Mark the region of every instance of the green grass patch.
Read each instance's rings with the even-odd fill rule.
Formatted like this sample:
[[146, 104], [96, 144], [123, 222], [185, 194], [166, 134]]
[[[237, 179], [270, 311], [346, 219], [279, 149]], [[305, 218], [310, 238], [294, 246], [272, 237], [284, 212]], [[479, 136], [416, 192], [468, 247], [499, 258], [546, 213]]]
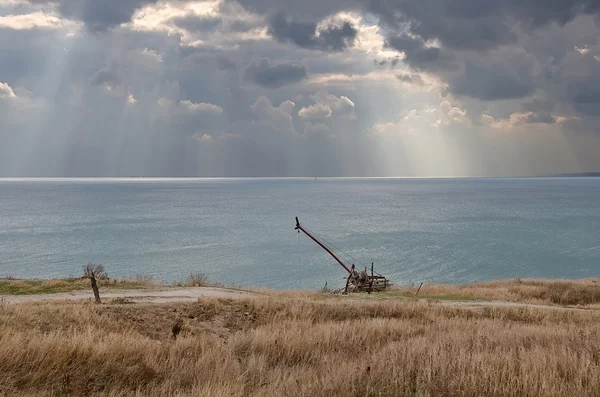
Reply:
[[68, 292], [90, 288], [89, 280], [84, 280], [77, 278], [71, 278], [67, 279], [48, 280], [30, 279], [0, 279], [0, 295], [19, 295], [42, 294], [49, 294], [63, 292]]

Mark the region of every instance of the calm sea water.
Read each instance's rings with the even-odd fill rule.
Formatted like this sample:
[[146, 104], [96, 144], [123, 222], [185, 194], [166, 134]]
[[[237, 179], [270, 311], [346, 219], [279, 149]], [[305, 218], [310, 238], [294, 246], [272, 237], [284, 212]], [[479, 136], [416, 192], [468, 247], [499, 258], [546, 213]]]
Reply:
[[79, 275], [83, 264], [92, 262], [104, 264], [110, 276], [150, 275], [158, 280], [171, 281], [182, 280], [191, 273], [204, 272], [213, 280], [227, 284], [279, 288], [321, 288], [326, 280], [330, 286], [342, 285], [343, 269], [311, 240], [294, 232], [295, 216], [307, 227], [341, 250], [348, 263], [366, 264], [375, 263], [375, 268], [398, 284], [436, 281], [455, 283], [519, 277], [572, 278], [600, 276], [600, 178], [556, 178], [547, 179], [231, 179], [175, 180], [0, 180], [0, 277], [61, 277]]

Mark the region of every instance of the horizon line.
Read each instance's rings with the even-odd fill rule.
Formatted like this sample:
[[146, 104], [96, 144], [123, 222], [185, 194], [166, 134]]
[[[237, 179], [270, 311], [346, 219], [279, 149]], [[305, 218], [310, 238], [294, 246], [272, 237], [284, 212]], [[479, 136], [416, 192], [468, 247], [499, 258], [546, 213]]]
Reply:
[[90, 176], [83, 177], [79, 176], [43, 177], [36, 176], [18, 177], [0, 177], [0, 181], [7, 182], [16, 181], [86, 181], [95, 180], [114, 181], [118, 180], [123, 181], [155, 181], [178, 180], [182, 181], [189, 180], [233, 180], [256, 179], [531, 179], [564, 178], [600, 177], [600, 172], [584, 172], [580, 173], [545, 175], [513, 176], [407, 176], [200, 176], [196, 177], [180, 176]]

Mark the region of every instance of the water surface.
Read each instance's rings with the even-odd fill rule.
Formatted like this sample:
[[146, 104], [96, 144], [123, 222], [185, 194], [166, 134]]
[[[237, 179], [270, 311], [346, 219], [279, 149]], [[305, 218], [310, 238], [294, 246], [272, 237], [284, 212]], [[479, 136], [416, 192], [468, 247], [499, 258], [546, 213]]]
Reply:
[[193, 272], [205, 272], [213, 280], [229, 284], [278, 288], [320, 288], [327, 280], [330, 285], [340, 285], [345, 271], [317, 245], [293, 230], [295, 215], [309, 229], [324, 237], [343, 252], [343, 259], [361, 266], [374, 262], [377, 269], [398, 284], [436, 281], [454, 283], [519, 277], [574, 278], [599, 276], [600, 266], [600, 178], [498, 179], [312, 179], [218, 179], [160, 180], [110, 179], [0, 180], [0, 277], [62, 277], [79, 274], [82, 265], [88, 262], [103, 263], [111, 276], [143, 274], [165, 281], [181, 280]]

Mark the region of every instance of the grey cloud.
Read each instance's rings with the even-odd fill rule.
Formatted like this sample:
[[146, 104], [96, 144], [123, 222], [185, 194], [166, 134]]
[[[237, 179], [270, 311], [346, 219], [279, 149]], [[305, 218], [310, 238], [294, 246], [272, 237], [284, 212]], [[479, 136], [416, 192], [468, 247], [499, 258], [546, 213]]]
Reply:
[[253, 22], [242, 20], [235, 20], [227, 22], [227, 26], [228, 28], [235, 32], [246, 32], [256, 28], [259, 27], [255, 22]]
[[527, 118], [527, 122], [530, 123], [537, 123], [552, 124], [556, 122], [555, 118], [552, 114], [548, 113], [531, 113]]
[[220, 56], [217, 56], [216, 61], [218, 69], [223, 71], [228, 70], [235, 70], [236, 68], [236, 63], [226, 56], [222, 55], [218, 55]]
[[313, 22], [305, 22], [289, 21], [283, 13], [277, 13], [270, 19], [269, 33], [277, 40], [281, 42], [290, 42], [304, 48], [326, 51], [341, 51], [348, 47], [352, 47], [357, 35], [357, 31], [349, 22], [345, 22], [340, 26], [329, 26], [317, 31], [317, 24]]
[[536, 99], [530, 102], [526, 103], [522, 106], [524, 111], [529, 113], [526, 119], [526, 123], [539, 123], [552, 124], [556, 122], [555, 118], [551, 113], [554, 108], [554, 104], [547, 100]]
[[519, 98], [525, 97], [533, 93], [535, 89], [534, 83], [526, 77], [520, 76], [515, 72], [503, 65], [493, 65], [486, 67], [477, 66], [467, 62], [464, 74], [460, 76], [451, 82], [451, 89], [455, 94], [462, 95], [466, 95], [488, 101]]
[[373, 0], [366, 3], [367, 9], [381, 18], [384, 24], [394, 29], [408, 28], [410, 32], [426, 40], [438, 39], [445, 47], [456, 49], [487, 50], [505, 44], [516, 42], [517, 37], [509, 24], [509, 20], [519, 21], [524, 27], [533, 29], [554, 22], [563, 25], [581, 13], [594, 14], [600, 12], [600, 3], [595, 0], [510, 0], [487, 2], [476, 0], [424, 0], [416, 2], [411, 0]]
[[425, 83], [422, 78], [419, 74], [413, 74], [401, 73], [396, 75], [396, 78], [401, 81], [407, 83], [417, 85], [421, 85], [419, 86], [425, 85]]
[[[599, 54], [598, 27], [591, 16], [579, 16], [564, 28], [559, 25], [572, 16], [566, 11], [564, 19], [516, 17], [507, 4], [520, 8], [516, 0], [476, 4], [472, 1], [381, 1], [396, 10], [401, 2], [408, 12], [395, 11], [380, 23], [379, 33], [402, 39], [395, 42], [399, 57], [390, 57], [382, 67], [409, 65], [413, 70], [379, 70], [361, 48], [342, 51], [306, 51], [325, 47], [310, 41], [320, 37], [338, 49], [345, 36], [338, 26], [330, 38], [326, 29], [305, 34], [307, 45], [299, 46], [289, 37], [279, 41], [252, 35], [226, 35], [232, 31], [243, 32], [268, 23], [274, 12], [284, 11], [289, 23], [319, 22], [341, 11], [356, 10], [355, 1], [296, 1], [240, 0], [268, 17], [231, 12], [221, 13], [222, 21], [215, 36], [207, 32], [201, 43], [186, 47], [179, 36], [160, 31], [133, 31], [127, 26], [116, 26], [132, 17], [127, 9], [117, 18], [85, 17], [83, 10], [64, 11], [89, 27], [70, 37], [67, 27], [45, 31], [0, 29], [0, 83], [7, 82], [17, 97], [6, 98], [9, 89], [0, 92], [0, 172], [4, 175], [311, 175], [428, 175], [455, 163], [439, 160], [439, 168], [425, 158], [409, 165], [387, 165], [375, 148], [383, 144], [364, 132], [377, 123], [395, 123], [404, 110], [437, 108], [441, 99], [435, 90], [407, 90], [394, 80], [415, 84], [421, 80], [420, 68], [433, 81], [449, 86], [448, 101], [467, 111], [467, 117], [479, 118], [484, 111], [500, 121], [517, 112], [521, 125], [533, 122], [531, 138], [537, 130], [556, 132], [563, 128], [567, 137], [588, 134], [582, 144], [589, 152], [599, 147], [596, 113], [600, 115], [600, 103], [595, 102], [600, 64], [592, 56]], [[557, 168], [571, 166], [550, 154], [560, 152], [560, 145], [523, 147], [516, 139], [516, 155], [508, 161], [496, 136], [478, 136], [486, 125], [460, 126], [439, 125], [440, 133], [458, 132], [447, 136], [461, 152], [465, 172], [502, 174], [508, 169], [520, 174], [529, 174], [529, 158], [537, 156], [540, 164]], [[548, 104], [524, 104], [523, 95], [548, 99]], [[539, 3], [541, 13], [555, 13], [554, 1]], [[121, 85], [119, 90], [96, 89], [93, 84]], [[186, 100], [202, 105], [190, 107], [205, 110], [193, 112], [181, 105]], [[583, 55], [573, 50], [574, 46], [588, 45], [591, 53]], [[401, 158], [403, 146], [391, 147], [388, 153]], [[600, 166], [596, 150], [586, 164]], [[424, 132], [436, 120], [433, 112], [430, 121], [422, 123]], [[433, 136], [427, 141], [434, 147], [443, 143]], [[540, 48], [562, 47], [564, 51], [549, 52]], [[468, 165], [481, 156], [481, 168]], [[256, 54], [269, 59], [250, 62]], [[29, 97], [20, 95], [22, 89], [32, 93]], [[315, 79], [306, 80], [307, 69]], [[578, 158], [582, 150], [572, 149]], [[213, 139], [197, 139], [207, 134]], [[406, 139], [422, 140], [421, 135]]]
[[205, 32], [214, 30], [222, 24], [222, 19], [219, 17], [208, 17], [199, 15], [192, 13], [188, 13], [187, 15], [173, 18], [173, 23], [177, 26], [188, 31], [193, 32]]
[[154, 4], [158, 0], [29, 0], [33, 4], [58, 4], [58, 10], [62, 16], [84, 22], [87, 28], [94, 32], [101, 32], [130, 21], [132, 16], [136, 10], [148, 4]]
[[[299, 1], [293, 0], [274, 2], [272, 0], [234, 0], [238, 3], [248, 10], [262, 15], [271, 14], [275, 12], [282, 12], [295, 18], [306, 20], [321, 20], [323, 17], [334, 14], [342, 10], [359, 10], [361, 7], [361, 0], [332, 0], [316, 1], [312, 0], [306, 1]], [[225, 2], [232, 2], [233, 0], [225, 0]]]
[[384, 67], [388, 65], [389, 63], [390, 68], [395, 68], [401, 60], [400, 56], [395, 56], [390, 58], [379, 60], [379, 61], [375, 59], [372, 61], [379, 67]]
[[307, 77], [307, 72], [305, 66], [298, 62], [284, 63], [272, 63], [268, 58], [263, 58], [249, 64], [244, 71], [244, 76], [245, 80], [266, 88], [276, 88], [301, 81]]
[[591, 87], [582, 89], [572, 98], [572, 105], [578, 112], [587, 116], [597, 117], [600, 113], [600, 88], [596, 87]]
[[573, 99], [575, 103], [580, 104], [600, 104], [600, 90], [584, 90], [576, 95]]
[[401, 34], [401, 35], [390, 37], [386, 40], [386, 46], [395, 50], [405, 53], [404, 62], [414, 68], [419, 69], [437, 68], [440, 63], [448, 63], [450, 56], [442, 54], [442, 52], [439, 48], [426, 46], [423, 40], [417, 37], [411, 37], [406, 34]]
[[92, 76], [90, 80], [91, 84], [96, 85], [108, 85], [112, 87], [121, 85], [122, 80], [117, 71], [115, 66], [110, 66], [112, 67], [105, 68], [98, 71]]

